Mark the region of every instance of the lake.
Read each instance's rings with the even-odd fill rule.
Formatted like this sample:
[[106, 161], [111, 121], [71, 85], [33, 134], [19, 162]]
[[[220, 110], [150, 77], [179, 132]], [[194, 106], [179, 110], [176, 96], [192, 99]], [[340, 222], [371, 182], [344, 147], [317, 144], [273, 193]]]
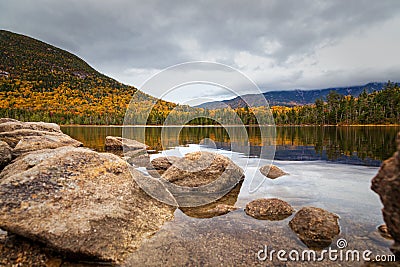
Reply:
[[[298, 126], [296, 127], [276, 127], [276, 145], [275, 160], [292, 160], [299, 161], [322, 160], [350, 164], [372, 166], [379, 166], [381, 161], [391, 156], [395, 150], [395, 134], [400, 131], [400, 126], [350, 126], [346, 127], [326, 126]], [[213, 139], [216, 147], [225, 150], [231, 150], [231, 143], [227, 131], [222, 127], [172, 127], [168, 127], [167, 136], [174, 137], [179, 135], [179, 145], [198, 144], [205, 138]], [[121, 136], [123, 127], [113, 126], [62, 126], [63, 132], [84, 143], [84, 145], [99, 151], [104, 151], [105, 136]], [[161, 145], [162, 127], [145, 127], [145, 137], [139, 136], [144, 139], [151, 150], [157, 152], [165, 150]], [[250, 151], [246, 156], [256, 157], [260, 155], [260, 147], [261, 139], [259, 127], [246, 127], [250, 144]], [[143, 134], [140, 128], [136, 133]]]
[[[179, 136], [179, 147], [161, 147], [162, 127], [148, 127], [144, 129], [132, 128], [133, 133], [137, 132], [138, 138], [146, 140], [152, 159], [159, 156], [166, 151], [172, 152], [177, 151], [181, 154], [201, 150], [216, 152], [235, 159], [235, 163], [244, 169], [246, 177], [243, 183], [233, 190], [232, 196], [227, 199], [225, 204], [234, 205], [239, 209], [224, 215], [210, 218], [202, 217], [197, 210], [177, 209], [173, 221], [166, 223], [159, 232], [147, 240], [134, 252], [129, 256], [126, 266], [143, 266], [184, 265], [188, 266], [209, 265], [246, 266], [255, 265], [272, 266], [276, 265], [293, 266], [336, 266], [340, 263], [344, 266], [359, 266], [362, 262], [334, 262], [326, 260], [322, 262], [280, 262], [276, 260], [261, 262], [254, 256], [266, 245], [275, 250], [281, 249], [302, 251], [308, 249], [289, 228], [288, 223], [293, 216], [279, 221], [257, 220], [244, 214], [244, 208], [248, 202], [260, 198], [276, 197], [289, 202], [297, 211], [306, 205], [323, 208], [340, 216], [341, 232], [331, 244], [332, 249], [336, 249], [336, 239], [344, 238], [348, 245], [345, 249], [371, 250], [373, 255], [391, 255], [389, 248], [391, 241], [381, 237], [376, 228], [383, 223], [381, 211], [382, 206], [378, 196], [369, 189], [372, 177], [376, 175], [381, 161], [391, 156], [395, 150], [394, 138], [400, 127], [308, 127], [276, 127], [276, 150], [274, 164], [290, 174], [274, 180], [265, 179], [263, 185], [254, 193], [249, 192], [250, 177], [263, 179], [257, 168], [269, 161], [259, 158], [261, 145], [260, 131], [255, 127], [247, 127], [250, 145], [250, 149], [247, 154], [231, 150], [231, 142], [226, 130], [221, 127], [198, 127], [170, 128], [164, 138]], [[122, 127], [69, 126], [61, 128], [64, 132], [81, 141], [87, 146], [100, 151], [104, 151], [104, 140], [107, 135], [122, 136]], [[206, 138], [214, 140], [215, 147], [198, 145]]]

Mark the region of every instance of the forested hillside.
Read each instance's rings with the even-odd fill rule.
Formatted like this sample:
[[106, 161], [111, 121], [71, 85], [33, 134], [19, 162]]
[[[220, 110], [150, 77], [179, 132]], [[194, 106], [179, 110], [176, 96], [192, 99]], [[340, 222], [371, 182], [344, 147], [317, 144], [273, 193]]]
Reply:
[[[126, 108], [137, 89], [123, 84], [96, 71], [85, 62], [73, 54], [45, 43], [23, 35], [1, 30], [0, 35], [0, 117], [9, 117], [27, 121], [36, 121], [40, 120], [65, 124], [122, 124]], [[159, 101], [157, 108], [160, 112], [152, 112], [148, 122], [153, 123], [160, 120], [159, 116], [165, 117], [167, 112], [175, 106], [175, 104], [163, 101]], [[142, 92], [142, 101], [149, 101], [150, 97]]]

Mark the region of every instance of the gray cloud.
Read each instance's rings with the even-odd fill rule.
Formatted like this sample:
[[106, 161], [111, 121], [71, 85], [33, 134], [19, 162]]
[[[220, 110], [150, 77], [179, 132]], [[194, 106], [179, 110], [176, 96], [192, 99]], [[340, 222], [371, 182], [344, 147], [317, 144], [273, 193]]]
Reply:
[[[392, 25], [400, 22], [400, 2], [396, 0], [390, 1], [299, 1], [292, 0], [260, 1], [139, 1], [119, 0], [115, 1], [79, 0], [58, 1], [46, 0], [22, 0], [16, 1], [0, 2], [0, 27], [6, 29], [29, 35], [68, 50], [82, 57], [97, 69], [122, 81], [138, 85], [149, 75], [155, 71], [181, 62], [195, 60], [209, 60], [224, 63], [242, 70], [257, 82], [264, 89], [297, 88], [313, 88], [321, 86], [337, 86], [344, 82], [352, 84], [374, 80], [400, 80], [399, 66], [389, 59], [382, 59], [376, 51], [394, 52], [386, 47], [388, 41], [400, 45], [399, 33], [389, 36], [375, 47], [368, 46], [369, 40], [375, 40], [383, 27], [398, 29], [400, 25]], [[372, 64], [360, 68], [355, 62], [347, 63], [345, 58], [330, 65], [334, 59], [346, 54], [354, 41], [347, 41], [353, 37], [365, 40], [364, 53], [359, 57], [370, 56], [372, 60], [380, 62], [379, 67]], [[139, 70], [143, 75], [134, 77], [132, 70]]]

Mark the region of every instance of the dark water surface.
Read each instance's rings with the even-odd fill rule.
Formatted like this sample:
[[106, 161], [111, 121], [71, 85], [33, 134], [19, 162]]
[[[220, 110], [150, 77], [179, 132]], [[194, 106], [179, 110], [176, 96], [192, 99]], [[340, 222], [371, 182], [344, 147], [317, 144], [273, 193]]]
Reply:
[[[379, 166], [381, 161], [391, 156], [395, 150], [395, 134], [400, 131], [400, 126], [348, 126], [344, 127], [326, 126], [298, 126], [296, 127], [276, 127], [276, 137], [275, 141], [276, 147], [275, 160], [284, 160], [306, 161], [315, 160], [325, 160], [342, 163], [371, 166]], [[179, 136], [180, 145], [198, 144], [205, 138], [211, 138], [215, 143], [216, 147], [225, 150], [231, 150], [230, 138], [226, 130], [221, 127], [173, 127], [169, 127], [166, 136], [172, 138]], [[105, 136], [122, 136], [122, 127], [108, 126], [62, 126], [63, 132], [82, 142], [88, 147], [104, 152]], [[132, 137], [143, 138], [151, 149], [158, 152], [166, 149], [161, 146], [162, 127], [145, 127], [145, 138], [141, 128], [132, 128]], [[246, 127], [250, 144], [250, 150], [248, 156], [256, 157], [260, 155], [261, 142], [260, 131], [258, 127]], [[240, 130], [235, 132], [240, 135]], [[247, 144], [239, 144], [245, 146]]]

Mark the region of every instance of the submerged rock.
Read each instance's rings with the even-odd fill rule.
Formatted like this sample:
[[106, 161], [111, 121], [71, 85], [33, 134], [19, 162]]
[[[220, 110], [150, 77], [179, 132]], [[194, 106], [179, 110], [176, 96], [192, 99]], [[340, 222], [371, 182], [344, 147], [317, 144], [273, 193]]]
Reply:
[[7, 165], [11, 160], [12, 158], [12, 151], [10, 147], [6, 142], [0, 141], [0, 169]]
[[295, 232], [302, 241], [306, 245], [311, 248], [323, 248], [329, 246], [336, 235], [340, 234], [340, 229], [338, 221], [339, 216], [333, 213], [327, 211], [323, 209], [314, 207], [304, 207], [297, 212], [293, 218], [289, 223], [290, 228]]
[[275, 179], [282, 176], [287, 175], [289, 174], [285, 172], [276, 166], [274, 165], [265, 165], [261, 167], [259, 169], [262, 174], [268, 178]]
[[54, 123], [36, 122], [23, 122], [12, 119], [5, 118], [1, 118], [3, 119], [0, 119], [0, 132], [8, 132], [16, 130], [25, 129], [41, 131], [53, 132], [62, 133], [60, 129], [59, 125], [58, 125]]
[[245, 210], [246, 214], [257, 219], [274, 220], [282, 220], [290, 216], [295, 210], [286, 202], [282, 200], [275, 198], [270, 198], [268, 199], [260, 199], [254, 200], [247, 204]]
[[384, 207], [382, 208], [383, 217], [389, 231], [395, 242], [392, 246], [391, 249], [398, 259], [400, 256], [400, 133], [398, 133], [396, 141], [397, 151], [392, 157], [384, 161], [381, 166], [377, 175], [372, 180], [371, 189], [379, 195]]
[[171, 207], [152, 198], [142, 191], [136, 183], [135, 179], [140, 180], [142, 174], [134, 170], [129, 171], [127, 163], [115, 155], [108, 153], [99, 153], [84, 148], [63, 147], [55, 149], [43, 150], [20, 156], [0, 174], [0, 228], [27, 238], [44, 243], [60, 253], [81, 258], [95, 258], [106, 261], [120, 262], [131, 252], [140, 246], [144, 238], [151, 236], [167, 221], [172, 219], [175, 208]]
[[195, 218], [210, 218], [223, 215], [238, 209], [238, 208], [234, 206], [237, 200], [243, 182], [239, 182], [239, 184], [234, 187], [230, 192], [218, 200], [208, 204], [196, 207], [181, 207], [182, 212], [188, 216]]

